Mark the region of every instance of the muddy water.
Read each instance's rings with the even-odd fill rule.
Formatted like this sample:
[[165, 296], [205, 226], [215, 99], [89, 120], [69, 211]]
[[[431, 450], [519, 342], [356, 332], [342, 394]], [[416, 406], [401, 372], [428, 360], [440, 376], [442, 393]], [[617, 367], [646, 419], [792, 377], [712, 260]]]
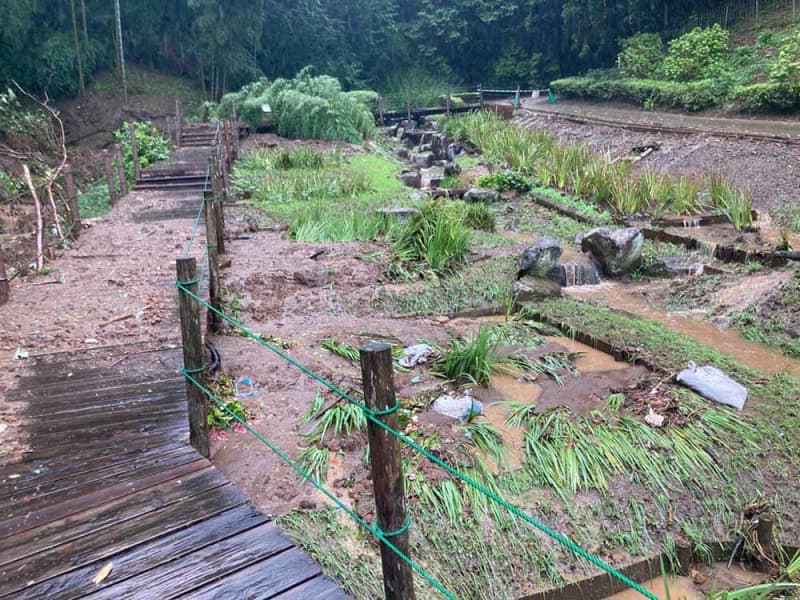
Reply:
[[[660, 577], [652, 579], [642, 584], [644, 588], [653, 593], [660, 599], [665, 600], [701, 600], [706, 597], [695, 586], [691, 578], [687, 577], [673, 576], [666, 578]], [[607, 600], [641, 600], [642, 596], [639, 592], [632, 589], [629, 589], [607, 597]]]
[[560, 345], [565, 348], [568, 352], [582, 354], [575, 362], [576, 368], [582, 373], [599, 372], [621, 370], [631, 367], [627, 362], [615, 360], [612, 356], [585, 344], [565, 337], [545, 337], [549, 342]]
[[492, 379], [490, 393], [492, 400], [486, 403], [483, 417], [499, 431], [506, 444], [506, 464], [501, 466], [507, 469], [517, 469], [521, 466], [524, 455], [524, 429], [510, 426], [506, 422], [511, 408], [509, 403], [524, 404], [536, 404], [540, 397], [542, 390], [539, 385], [518, 380], [508, 375], [495, 375]]
[[742, 339], [735, 330], [722, 330], [708, 322], [688, 317], [683, 314], [676, 314], [659, 311], [650, 307], [643, 298], [633, 295], [618, 283], [606, 283], [596, 286], [587, 286], [579, 288], [570, 288], [564, 291], [575, 298], [601, 298], [609, 308], [624, 311], [638, 316], [655, 320], [672, 330], [693, 339], [702, 344], [713, 347], [723, 353], [735, 356], [742, 364], [769, 374], [784, 372], [800, 377], [800, 361], [794, 360], [764, 346]]

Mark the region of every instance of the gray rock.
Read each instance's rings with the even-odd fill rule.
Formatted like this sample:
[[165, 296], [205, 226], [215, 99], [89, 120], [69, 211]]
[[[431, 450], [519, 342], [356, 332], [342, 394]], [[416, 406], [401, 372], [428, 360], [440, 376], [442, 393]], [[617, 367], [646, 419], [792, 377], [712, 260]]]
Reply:
[[409, 207], [397, 207], [393, 208], [386, 208], [378, 209], [377, 213], [396, 218], [401, 222], [406, 222], [413, 216], [420, 213], [419, 208]]
[[796, 339], [800, 338], [800, 326], [796, 327], [794, 327], [787, 330], [787, 334], [788, 334], [790, 338]]
[[530, 302], [538, 299], [553, 298], [561, 297], [561, 286], [555, 282], [550, 280], [526, 276], [515, 282], [513, 286], [513, 294], [516, 301], [520, 303]]
[[401, 139], [408, 144], [415, 146], [419, 146], [426, 143], [426, 138], [430, 138], [430, 132], [418, 129], [408, 129], [403, 132]]
[[703, 274], [705, 265], [693, 257], [685, 256], [663, 256], [655, 259], [646, 269], [646, 274], [653, 277], [663, 277], [668, 278], [684, 276], [698, 276]]
[[418, 166], [422, 168], [429, 168], [433, 165], [434, 159], [433, 153], [429, 152], [422, 152], [420, 153], [415, 153], [411, 155], [411, 162]]
[[603, 227], [594, 229], [588, 232], [581, 241], [581, 247], [584, 252], [590, 252], [600, 265], [605, 274], [612, 277], [620, 276], [635, 269], [641, 262], [641, 258], [644, 236], [638, 228], [630, 228], [612, 229]]
[[519, 265], [517, 277], [518, 279], [526, 276], [539, 277], [543, 278], [557, 265], [563, 251], [560, 245], [555, 239], [548, 237], [543, 237], [536, 244], [525, 249], [519, 259], [518, 264]]
[[447, 177], [455, 176], [461, 173], [462, 169], [457, 163], [451, 163], [447, 163], [444, 167], [444, 176]]
[[464, 200], [468, 202], [483, 203], [488, 204], [498, 202], [500, 199], [500, 194], [497, 190], [475, 188], [471, 188], [464, 194]]
[[553, 281], [564, 287], [580, 286], [585, 285], [596, 285], [602, 282], [599, 270], [596, 264], [590, 259], [559, 264], [554, 267], [548, 272], [547, 277]]
[[406, 160], [408, 159], [410, 155], [409, 154], [408, 149], [404, 148], [397, 148], [399, 149], [395, 150], [395, 154], [398, 158], [402, 160]]
[[442, 133], [435, 133], [431, 141], [431, 150], [434, 154], [437, 160], [447, 160], [447, 150], [449, 143], [449, 141], [446, 135]]
[[453, 161], [462, 153], [463, 149], [463, 145], [459, 143], [452, 143], [447, 146], [446, 156], [448, 161]]
[[408, 187], [419, 189], [422, 181], [420, 173], [417, 171], [403, 171], [396, 176], [402, 183]]
[[404, 127], [400, 126], [399, 125], [395, 131], [395, 137], [399, 139], [402, 139], [404, 135], [405, 131]]

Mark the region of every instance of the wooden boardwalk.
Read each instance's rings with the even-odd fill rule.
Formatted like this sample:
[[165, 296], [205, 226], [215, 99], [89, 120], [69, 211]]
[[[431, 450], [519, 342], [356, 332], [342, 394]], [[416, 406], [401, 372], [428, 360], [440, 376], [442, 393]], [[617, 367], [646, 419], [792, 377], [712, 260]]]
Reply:
[[138, 345], [122, 345], [32, 357], [18, 371], [17, 385], [6, 393], [6, 404], [18, 407], [25, 447], [0, 467], [0, 598], [61, 599], [82, 598], [237, 598], [293, 600], [337, 600], [349, 597], [331, 580], [322, 575], [320, 567], [287, 538], [268, 517], [254, 509], [240, 491], [189, 445], [184, 381], [180, 374], [182, 356], [177, 343], [144, 349]]

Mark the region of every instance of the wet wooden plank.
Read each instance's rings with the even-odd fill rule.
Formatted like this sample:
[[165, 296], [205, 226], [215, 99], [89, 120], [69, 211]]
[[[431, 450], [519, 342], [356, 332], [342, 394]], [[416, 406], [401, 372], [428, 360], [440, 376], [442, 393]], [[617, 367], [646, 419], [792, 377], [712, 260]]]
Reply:
[[136, 394], [119, 394], [119, 397], [103, 398], [85, 398], [83, 402], [75, 404], [64, 404], [56, 408], [36, 405], [26, 407], [24, 415], [29, 422], [36, 419], [50, 416], [60, 420], [71, 419], [80, 419], [83, 415], [106, 410], [115, 410], [138, 406], [144, 409], [150, 406], [178, 400], [186, 401], [181, 393], [183, 389], [183, 381], [167, 388], [159, 390], [155, 389], [149, 394], [146, 390]]
[[[94, 599], [149, 598], [161, 600], [186, 594], [233, 572], [292, 548], [293, 544], [273, 523], [267, 523], [225, 540], [216, 543], [117, 584], [106, 586], [101, 590], [85, 597]], [[303, 569], [320, 569], [308, 558]], [[297, 551], [291, 558], [302, 560], [303, 554]]]
[[7, 538], [0, 541], [0, 547], [4, 546], [6, 541], [18, 533], [45, 525], [105, 504], [128, 497], [140, 490], [145, 490], [163, 483], [171, 482], [174, 487], [174, 481], [208, 467], [209, 462], [198, 455], [196, 460], [187, 463], [179, 460], [177, 465], [167, 469], [167, 465], [160, 465], [151, 469], [142, 469], [141, 473], [127, 481], [103, 488], [75, 499], [48, 506], [31, 514], [24, 505], [16, 509], [10, 514], [3, 514], [4, 519], [0, 524], [0, 538]]
[[274, 597], [275, 600], [351, 600], [350, 596], [340, 588], [336, 582], [329, 578], [324, 576], [318, 576]]
[[15, 511], [33, 512], [46, 506], [64, 502], [122, 483], [129, 485], [134, 480], [148, 473], [171, 468], [199, 460], [197, 453], [193, 448], [184, 446], [167, 452], [143, 455], [136, 460], [125, 462], [114, 462], [105, 468], [95, 471], [82, 471], [70, 477], [20, 491], [0, 502], [0, 516], [12, 515]]
[[184, 379], [171, 375], [155, 379], [151, 376], [144, 375], [93, 382], [82, 385], [69, 386], [56, 384], [37, 387], [22, 388], [12, 391], [8, 396], [11, 401], [27, 401], [33, 406], [56, 406], [66, 404], [71, 404], [108, 398], [120, 398], [123, 394], [136, 395], [144, 389], [164, 391], [162, 386], [175, 386]]
[[[225, 478], [211, 466], [198, 472], [186, 475], [178, 481], [171, 480], [161, 485], [144, 490], [106, 504], [73, 514], [66, 518], [31, 529], [0, 540], [0, 566], [32, 555], [47, 549], [76, 540], [82, 537], [142, 516], [170, 505], [184, 503], [198, 495], [230, 484]], [[191, 512], [191, 506], [189, 502], [183, 506], [187, 512]]]
[[77, 598], [97, 590], [91, 579], [108, 562], [113, 562], [113, 570], [105, 584], [112, 585], [207, 546], [267, 522], [267, 517], [245, 504], [247, 498], [233, 486], [228, 485], [191, 498], [191, 511], [178, 504], [89, 535], [68, 544], [56, 547], [3, 567], [0, 571], [0, 595], [20, 591], [25, 596], [33, 598]]
[[75, 414], [63, 415], [57, 412], [50, 418], [37, 422], [25, 424], [25, 430], [32, 436], [51, 434], [57, 432], [75, 432], [88, 430], [109, 425], [121, 426], [146, 421], [152, 421], [162, 419], [168, 419], [176, 415], [182, 415], [186, 413], [186, 400], [176, 394], [156, 405], [149, 403], [143, 405], [125, 406]]
[[[192, 591], [191, 596], [192, 600], [244, 599], [269, 599], [302, 583], [317, 578], [321, 571], [319, 566], [309, 557], [296, 547], [280, 554], [241, 570], [211, 585]], [[319, 596], [306, 596], [304, 600], [315, 599]]]

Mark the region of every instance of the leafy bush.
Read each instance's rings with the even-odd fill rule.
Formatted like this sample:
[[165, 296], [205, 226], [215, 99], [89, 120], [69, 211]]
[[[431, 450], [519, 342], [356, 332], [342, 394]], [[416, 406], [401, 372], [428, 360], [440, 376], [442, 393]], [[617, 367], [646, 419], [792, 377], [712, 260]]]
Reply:
[[510, 170], [504, 170], [481, 176], [477, 179], [476, 183], [478, 187], [495, 189], [499, 191], [506, 191], [511, 190], [521, 192], [528, 191], [531, 186], [530, 179], [517, 172]]
[[733, 99], [742, 110], [753, 113], [770, 112], [788, 112], [800, 110], [800, 83], [760, 83], [751, 85], [739, 87], [735, 92]]
[[618, 56], [619, 68], [622, 75], [629, 78], [642, 79], [654, 79], [658, 77], [663, 67], [664, 57], [664, 44], [659, 34], [647, 33], [639, 33], [621, 42], [622, 50]]
[[471, 203], [460, 201], [451, 201], [444, 204], [443, 209], [450, 213], [453, 217], [459, 220], [468, 228], [485, 231], [493, 232], [496, 224], [494, 214], [490, 208], [482, 203]]
[[98, 217], [107, 214], [111, 209], [111, 204], [108, 186], [106, 182], [96, 182], [87, 190], [79, 194], [78, 199], [79, 213], [81, 217], [85, 219]]
[[669, 50], [664, 62], [664, 72], [667, 78], [674, 81], [691, 81], [708, 78], [710, 69], [726, 62], [729, 48], [730, 34], [717, 23], [711, 27], [703, 29], [698, 27], [683, 35], [669, 42]]
[[551, 87], [555, 93], [566, 97], [585, 98], [604, 100], [622, 100], [655, 107], [672, 108], [680, 108], [692, 111], [702, 110], [717, 105], [726, 99], [715, 86], [713, 80], [702, 80], [685, 83], [645, 79], [596, 80], [584, 77], [572, 77], [553, 81]]
[[771, 80], [778, 83], [791, 83], [800, 84], [800, 26], [792, 32], [781, 46], [779, 52], [777, 59], [773, 65], [769, 68], [769, 75]]
[[39, 109], [25, 109], [19, 102], [13, 90], [9, 88], [5, 93], [0, 93], [0, 140], [11, 141], [24, 138], [33, 139], [41, 147], [48, 147], [52, 139], [52, 128], [49, 116], [43, 111]]
[[412, 106], [426, 107], [439, 106], [443, 105], [447, 92], [456, 89], [455, 85], [451, 82], [446, 74], [434, 73], [418, 67], [393, 72], [387, 77], [382, 87], [382, 99], [385, 109], [392, 110], [405, 110], [408, 100]]
[[371, 110], [375, 110], [378, 108], [379, 96], [377, 92], [370, 90], [354, 90], [349, 92], [346, 92], [347, 96], [359, 103], [363, 104]]
[[[137, 122], [136, 127], [136, 135], [137, 149], [141, 170], [155, 162], [168, 159], [170, 155], [170, 149], [168, 141], [158, 129], [149, 122]], [[120, 145], [127, 179], [130, 183], [134, 183], [134, 176], [133, 159], [129, 123], [125, 122], [121, 128], [113, 133]]]

